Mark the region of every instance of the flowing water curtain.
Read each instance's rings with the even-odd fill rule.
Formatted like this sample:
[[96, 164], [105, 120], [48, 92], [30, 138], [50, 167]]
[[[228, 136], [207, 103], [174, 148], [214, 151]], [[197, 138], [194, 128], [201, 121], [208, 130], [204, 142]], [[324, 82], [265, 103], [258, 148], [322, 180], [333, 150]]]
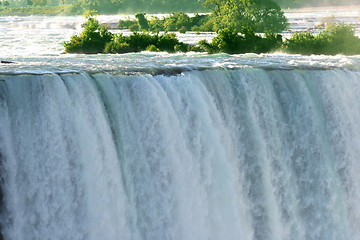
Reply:
[[357, 173], [360, 167], [358, 163], [360, 137], [357, 124], [360, 118], [360, 108], [357, 102], [360, 88], [359, 73], [346, 70], [269, 70], [245, 68], [238, 70], [215, 70], [191, 71], [172, 76], [91, 74], [87, 73], [34, 75], [5, 75], [0, 82], [0, 117], [1, 187], [4, 204], [1, 210], [1, 230], [5, 239], [62, 239], [67, 238], [82, 239], [159, 239], [357, 239], [360, 210], [357, 203], [359, 189]]

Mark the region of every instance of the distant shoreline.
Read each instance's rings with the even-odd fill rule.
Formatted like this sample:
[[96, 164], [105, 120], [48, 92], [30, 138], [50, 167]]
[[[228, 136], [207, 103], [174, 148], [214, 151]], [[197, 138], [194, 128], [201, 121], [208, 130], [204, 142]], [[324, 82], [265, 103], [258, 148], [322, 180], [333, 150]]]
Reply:
[[286, 12], [289, 11], [326, 11], [331, 11], [335, 10], [342, 11], [349, 11], [351, 10], [356, 11], [360, 11], [360, 5], [351, 5], [347, 6], [330, 6], [312, 7], [292, 8], [286, 8], [282, 10]]

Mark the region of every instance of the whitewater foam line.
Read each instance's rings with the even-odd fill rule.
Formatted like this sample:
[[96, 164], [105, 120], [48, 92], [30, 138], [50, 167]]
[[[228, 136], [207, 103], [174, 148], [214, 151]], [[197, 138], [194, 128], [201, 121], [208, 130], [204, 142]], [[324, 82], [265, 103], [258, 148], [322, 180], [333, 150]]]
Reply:
[[360, 105], [358, 101], [360, 94], [360, 73], [344, 69], [322, 70], [271, 70], [250, 68], [232, 70], [220, 69], [189, 71], [173, 74], [113, 74], [106, 72], [88, 72], [34, 75], [30, 74], [0, 74], [0, 201], [0, 231], [4, 239], [68, 239], [183, 240], [188, 239], [211, 240], [230, 239], [252, 240], [275, 239], [315, 240], [360, 239], [360, 208], [358, 201], [360, 194], [360, 162]]
[[[4, 70], [0, 71], [0, 76], [15, 75], [50, 75], [57, 74], [55, 75], [70, 74], [79, 74], [83, 72], [86, 72], [90, 74], [94, 74], [107, 72], [113, 75], [140, 75], [149, 74], [153, 76], [161, 75], [168, 76], [176, 75], [191, 71], [222, 70], [238, 70], [250, 68], [267, 70], [265, 71], [287, 70], [291, 71], [296, 70], [334, 70], [338, 69], [356, 71], [360, 71], [356, 68], [348, 66], [327, 65], [303, 64], [293, 65], [292, 61], [287, 64], [279, 64], [279, 62], [264, 62], [263, 65], [259, 65], [258, 62], [248, 62], [231, 64], [226, 61], [222, 63], [214, 63], [208, 66], [197, 66], [193, 64], [188, 66], [187, 65], [181, 66], [175, 66], [149, 67], [144, 66], [134, 67], [114, 67], [110, 68], [95, 66], [86, 68], [82, 67], [71, 69], [59, 69], [52, 66], [48, 67], [45, 66], [37, 68], [32, 67], [28, 69], [27, 68], [12, 70]], [[104, 64], [99, 63], [100, 66]]]

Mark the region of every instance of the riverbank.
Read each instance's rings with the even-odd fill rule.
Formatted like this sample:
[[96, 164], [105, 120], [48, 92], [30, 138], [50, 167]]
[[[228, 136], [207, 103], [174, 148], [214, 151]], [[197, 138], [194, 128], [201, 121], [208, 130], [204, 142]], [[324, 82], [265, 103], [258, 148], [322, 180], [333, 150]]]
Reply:
[[360, 5], [350, 5], [348, 6], [331, 6], [313, 7], [309, 7], [295, 8], [291, 8], [283, 9], [283, 11], [295, 11], [299, 12], [304, 11], [341, 11], [346, 11], [353, 10], [355, 11], [360, 10]]
[[47, 6], [45, 7], [32, 7], [12, 8], [0, 8], [0, 16], [31, 16], [33, 15], [48, 16], [67, 15], [68, 10], [69, 6]]

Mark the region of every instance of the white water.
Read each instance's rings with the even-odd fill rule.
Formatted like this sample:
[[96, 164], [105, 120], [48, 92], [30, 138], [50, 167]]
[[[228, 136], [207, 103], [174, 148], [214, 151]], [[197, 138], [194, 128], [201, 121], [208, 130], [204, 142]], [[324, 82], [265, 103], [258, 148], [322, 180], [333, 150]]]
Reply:
[[[63, 55], [62, 41], [68, 40], [73, 33], [82, 31], [79, 27], [83, 20], [79, 17], [0, 17], [1, 60], [11, 60], [14, 64], [0, 64], [0, 236], [7, 240], [54, 239], [197, 240], [267, 239], [346, 240], [360, 239], [360, 207], [358, 203], [360, 192], [360, 127], [360, 56], [304, 56], [279, 53], [231, 55], [223, 54], [211, 55], [194, 53], [182, 54], [152, 53], [147, 52], [119, 55]], [[357, 22], [354, 11], [317, 11], [287, 12], [293, 31], [311, 28], [321, 18], [333, 15], [340, 19]], [[189, 34], [179, 36], [183, 41], [192, 42], [214, 36]], [[101, 22], [110, 22], [123, 16], [100, 17]]]
[[173, 76], [89, 74], [3, 75], [0, 82], [0, 140], [2, 187], [5, 203], [0, 220], [4, 239], [213, 239], [360, 239], [359, 175], [360, 137], [359, 73], [346, 70], [266, 70], [245, 68], [237, 70], [216, 70], [192, 71]]

